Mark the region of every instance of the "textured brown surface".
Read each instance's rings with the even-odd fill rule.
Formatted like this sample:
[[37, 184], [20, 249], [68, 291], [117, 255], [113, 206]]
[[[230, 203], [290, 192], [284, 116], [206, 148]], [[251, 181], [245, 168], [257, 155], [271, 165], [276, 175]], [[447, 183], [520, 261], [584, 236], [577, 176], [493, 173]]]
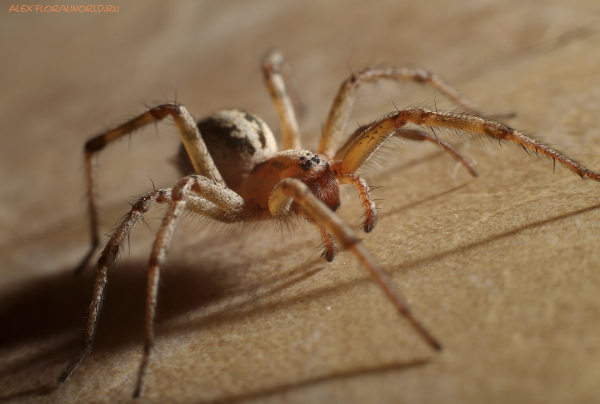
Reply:
[[[142, 104], [176, 99], [199, 117], [222, 107], [242, 107], [259, 114], [278, 132], [277, 122], [258, 69], [261, 56], [273, 46], [285, 52], [309, 109], [301, 122], [304, 144], [314, 148], [334, 92], [350, 70], [376, 64], [426, 67], [442, 76], [486, 110], [518, 112], [511, 125], [535, 134], [600, 171], [600, 6], [597, 1], [493, 2], [447, 2], [440, 0], [410, 5], [397, 2], [126, 2], [117, 13], [50, 14], [1, 12], [0, 187], [0, 402], [128, 402], [141, 353], [145, 269], [153, 234], [142, 225], [134, 232], [121, 264], [109, 273], [109, 285], [94, 352], [63, 387], [54, 389], [53, 382], [77, 351], [90, 294], [92, 271], [77, 279], [69, 273], [87, 248], [88, 232], [85, 214], [82, 145], [90, 136], [143, 110]], [[480, 147], [471, 142], [460, 149], [476, 161], [481, 176], [475, 180], [432, 144], [406, 143], [386, 158], [387, 169], [369, 177], [371, 185], [383, 186], [375, 196], [384, 200], [377, 229], [363, 240], [408, 298], [417, 315], [446, 345], [442, 354], [432, 353], [396, 313], [367, 275], [346, 252], [329, 265], [318, 258], [315, 248], [321, 241], [315, 228], [297, 229], [292, 236], [267, 227], [234, 232], [199, 221], [187, 221], [176, 236], [160, 292], [158, 336], [146, 393], [150, 402], [386, 403], [461, 402], [596, 402], [600, 400], [600, 294], [599, 251], [600, 186], [558, 170], [553, 176], [551, 163], [530, 158], [519, 148]], [[169, 122], [146, 130], [108, 149], [100, 158], [101, 215], [104, 232], [128, 209], [125, 201], [153, 186], [172, 185], [177, 175], [167, 161], [177, 148], [176, 132]], [[411, 104], [450, 106], [438, 95], [415, 84], [383, 84], [362, 88], [350, 128], [395, 109]], [[341, 215], [352, 224], [362, 214], [355, 192], [347, 192]], [[152, 230], [157, 230], [160, 211], [146, 218]]]

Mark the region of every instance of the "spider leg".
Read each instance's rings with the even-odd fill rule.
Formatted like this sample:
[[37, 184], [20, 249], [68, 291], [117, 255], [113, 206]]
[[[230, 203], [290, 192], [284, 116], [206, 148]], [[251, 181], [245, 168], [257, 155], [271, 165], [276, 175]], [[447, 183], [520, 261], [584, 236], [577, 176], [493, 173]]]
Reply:
[[348, 147], [341, 160], [334, 161], [330, 162], [330, 167], [333, 173], [337, 176], [355, 173], [357, 169], [363, 165], [366, 160], [374, 154], [385, 141], [403, 126], [397, 126], [393, 119], [388, 116], [372, 124], [367, 128], [361, 131], [359, 135], [355, 139]]
[[95, 176], [95, 161], [97, 153], [110, 143], [151, 123], [159, 121], [168, 116], [172, 116], [191, 161], [197, 173], [222, 182], [222, 177], [215, 165], [203, 141], [193, 118], [184, 106], [174, 103], [170, 103], [154, 107], [137, 117], [115, 128], [109, 130], [91, 139], [86, 143], [84, 148], [88, 199], [88, 208], [90, 220], [91, 242], [90, 250], [75, 270], [76, 274], [81, 272], [86, 266], [100, 242], [100, 238], [95, 190], [96, 181]]
[[363, 225], [363, 230], [367, 233], [371, 232], [376, 224], [377, 218], [376, 213], [377, 207], [370, 193], [368, 184], [360, 176], [353, 174], [342, 174], [336, 176], [340, 184], [353, 184], [357, 187], [365, 212], [366, 219]]
[[478, 174], [474, 167], [449, 143], [429, 133], [413, 130], [407, 130], [403, 129], [395, 132], [394, 135], [405, 139], [417, 141], [428, 141], [439, 145], [443, 151], [446, 151], [454, 156], [469, 172], [473, 177], [477, 177]]
[[322, 226], [316, 223], [314, 223], [319, 230], [324, 241], [323, 248], [324, 246], [324, 251], [322, 255], [329, 262], [333, 261], [335, 255], [336, 249], [333, 236]]
[[290, 213], [292, 202], [298, 203], [310, 219], [326, 229], [346, 249], [350, 250], [365, 267], [397, 309], [410, 323], [423, 339], [435, 350], [441, 350], [441, 345], [432, 335], [412, 314], [404, 298], [387, 274], [382, 270], [349, 226], [313, 194], [305, 184], [297, 179], [288, 178], [279, 182], [272, 191], [269, 198], [269, 209], [273, 217], [284, 217]]
[[[462, 163], [465, 167], [475, 178], [478, 174], [473, 166], [469, 163], [465, 157], [461, 154], [449, 143], [435, 136], [425, 132], [414, 130], [399, 129], [393, 134], [396, 136], [405, 139], [417, 141], [427, 141], [438, 144], [441, 148], [454, 156], [458, 161]], [[347, 140], [345, 144], [338, 150], [333, 160], [342, 160], [350, 147], [362, 134], [366, 130], [362, 127], [359, 127]]]
[[92, 301], [90, 306], [88, 319], [81, 350], [75, 359], [66, 369], [61, 375], [57, 381], [59, 385], [65, 382], [70, 377], [81, 361], [91, 353], [99, 314], [103, 300], [104, 292], [107, 281], [107, 274], [108, 268], [114, 264], [123, 246], [135, 224], [138, 222], [154, 203], [168, 203], [171, 199], [171, 189], [167, 188], [157, 190], [147, 193], [140, 197], [127, 214], [123, 217], [121, 221], [115, 229], [106, 244], [100, 256], [96, 269], [96, 275]]
[[[421, 141], [429, 141], [440, 145], [444, 151], [448, 151], [450, 153], [465, 166], [473, 176], [477, 177], [477, 172], [457, 150], [450, 144], [430, 134], [421, 131], [400, 129], [382, 130], [378, 128], [369, 132], [370, 127], [366, 129], [360, 128], [353, 133], [353, 134], [342, 148], [337, 153], [332, 164], [332, 169], [340, 184], [354, 184], [357, 188], [365, 210], [365, 215], [366, 219], [363, 225], [364, 230], [368, 233], [373, 230], [377, 220], [376, 209], [375, 203], [370, 193], [369, 187], [365, 181], [357, 175], [340, 171], [340, 165], [344, 165], [346, 154], [353, 145], [355, 141], [360, 143], [359, 151], [370, 150], [358, 160], [365, 158], [358, 166], [350, 168], [355, 171], [369, 157], [376, 151], [378, 146], [390, 136], [393, 135], [407, 139]], [[357, 151], [353, 149], [353, 153], [349, 158], [356, 157]], [[380, 138], [375, 137], [375, 134], [382, 134]], [[367, 131], [370, 135], [373, 131], [373, 136], [366, 135]], [[369, 146], [373, 146], [373, 149], [368, 149]]]
[[546, 145], [503, 124], [478, 117], [430, 111], [422, 108], [408, 108], [381, 119], [373, 124], [363, 132], [349, 148], [343, 160], [332, 163], [331, 168], [335, 175], [355, 172], [378, 148], [386, 139], [409, 122], [420, 126], [446, 128], [468, 136], [480, 136], [498, 141], [501, 145], [502, 141], [509, 141], [521, 146], [526, 151], [530, 150], [539, 156], [544, 156], [562, 165], [572, 172], [581, 177], [600, 181], [600, 174], [594, 172], [559, 151], [553, 149]]
[[348, 77], [342, 84], [334, 100], [327, 119], [318, 148], [318, 152], [330, 158], [336, 154], [335, 152], [339, 144], [356, 98], [356, 92], [361, 83], [372, 82], [382, 79], [389, 79], [399, 81], [412, 81], [429, 85], [460, 106], [479, 116], [493, 117], [499, 119], [513, 116], [513, 114], [486, 114], [474, 103], [469, 100], [437, 76], [425, 70], [408, 68], [396, 69], [389, 69], [367, 68]]
[[217, 215], [212, 217], [223, 221], [232, 222], [247, 220], [257, 216], [258, 212], [250, 205], [245, 202], [242, 197], [221, 184], [201, 176], [193, 175], [182, 178], [173, 189], [170, 204], [154, 243], [149, 263], [145, 323], [145, 342], [143, 355], [133, 396], [138, 397], [142, 396], [149, 366], [150, 356], [154, 340], [154, 325], [156, 310], [160, 269], [164, 262], [171, 240], [182, 214], [188, 209], [196, 212], [201, 211], [206, 214], [206, 208], [201, 206], [204, 199], [223, 211], [224, 215]]
[[103, 249], [97, 264], [94, 290], [81, 351], [56, 381], [59, 385], [68, 380], [77, 367], [91, 352], [107, 279], [108, 268], [114, 265], [118, 255], [133, 228], [154, 203], [171, 204], [156, 238], [150, 261], [148, 291], [146, 310], [146, 344], [136, 390], [138, 396], [142, 392], [149, 361], [149, 356], [153, 341], [153, 325], [156, 305], [159, 268], [164, 261], [171, 238], [183, 211], [189, 211], [224, 222], [229, 223], [252, 218], [256, 213], [241, 197], [221, 184], [202, 176], [194, 175], [181, 179], [174, 189], [164, 188], [147, 193], [140, 197], [117, 226]]
[[284, 146], [284, 149], [299, 149], [301, 146], [298, 125], [293, 105], [287, 91], [281, 72], [281, 68], [284, 61], [283, 55], [279, 52], [275, 51], [271, 51], [263, 60], [262, 68], [265, 82], [272, 100], [276, 109], [280, 122]]
[[481, 135], [495, 140], [499, 142], [510, 141], [522, 147], [525, 151], [529, 150], [553, 160], [556, 165], [556, 161], [581, 178], [589, 178], [600, 182], [600, 174], [594, 172], [559, 151], [552, 148], [503, 124], [478, 117], [461, 115], [450, 113], [440, 113], [421, 108], [410, 108], [393, 115], [396, 125], [403, 125], [409, 122], [424, 126], [449, 128], [471, 135]]

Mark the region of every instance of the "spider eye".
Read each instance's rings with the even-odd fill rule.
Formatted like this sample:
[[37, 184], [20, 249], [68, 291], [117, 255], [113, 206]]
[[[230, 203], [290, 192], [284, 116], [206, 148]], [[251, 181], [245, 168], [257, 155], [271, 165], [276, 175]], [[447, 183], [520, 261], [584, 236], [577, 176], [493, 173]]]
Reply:
[[311, 160], [308, 160], [303, 163], [300, 164], [300, 168], [305, 171], [308, 171], [314, 164], [315, 163]]

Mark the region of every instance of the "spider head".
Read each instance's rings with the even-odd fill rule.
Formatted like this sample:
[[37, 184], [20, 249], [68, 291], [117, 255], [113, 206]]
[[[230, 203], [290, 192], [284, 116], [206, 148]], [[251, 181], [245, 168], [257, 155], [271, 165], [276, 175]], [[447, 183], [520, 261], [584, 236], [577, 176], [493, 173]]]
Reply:
[[329, 166], [327, 162], [316, 154], [305, 150], [286, 150], [278, 154], [273, 160], [273, 164], [278, 170], [279, 181], [286, 178], [295, 178], [304, 181], [321, 176], [324, 172], [329, 170]]
[[281, 170], [279, 179], [290, 178], [295, 178], [300, 180], [305, 183], [314, 194], [331, 209], [335, 212], [338, 208], [340, 203], [339, 194], [339, 185], [326, 160], [318, 155], [309, 151], [303, 150], [285, 151], [287, 163], [286, 167]]
[[340, 204], [339, 193], [339, 184], [331, 170], [328, 162], [323, 158], [312, 152], [304, 150], [285, 150], [255, 166], [246, 179], [240, 193], [244, 199], [253, 200], [263, 209], [268, 209], [268, 198], [274, 187], [281, 181], [287, 178], [295, 178], [305, 183], [313, 193], [333, 211], [337, 210]]
[[317, 167], [322, 164], [323, 160], [321, 160], [317, 154], [311, 154], [310, 152], [306, 152], [305, 155], [301, 155], [299, 158], [301, 162], [300, 164], [300, 168], [306, 172], [311, 171], [312, 167]]

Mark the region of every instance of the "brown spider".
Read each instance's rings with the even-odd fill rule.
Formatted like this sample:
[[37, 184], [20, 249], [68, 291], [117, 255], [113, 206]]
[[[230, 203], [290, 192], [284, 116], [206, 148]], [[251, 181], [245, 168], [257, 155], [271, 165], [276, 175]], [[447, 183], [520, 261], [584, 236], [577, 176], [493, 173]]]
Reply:
[[[226, 223], [272, 220], [288, 221], [294, 218], [304, 219], [318, 226], [325, 244], [324, 255], [329, 262], [334, 258], [334, 240], [353, 253], [369, 272], [398, 310], [433, 349], [440, 350], [442, 346], [411, 313], [403, 297], [357, 237], [354, 231], [334, 213], [339, 208], [339, 184], [353, 184], [358, 189], [366, 215], [364, 230], [370, 233], [376, 222], [376, 207], [366, 182], [354, 173], [392, 136], [413, 140], [435, 142], [452, 154], [476, 177], [476, 171], [451, 145], [424, 131], [402, 129], [408, 123], [431, 128], [445, 128], [469, 135], [516, 143], [526, 151], [545, 156], [561, 164], [581, 177], [600, 181], [600, 176], [559, 152], [504, 125], [482, 117], [490, 117], [439, 78], [423, 70], [370, 68], [354, 74], [344, 81], [333, 103], [316, 154], [301, 148], [296, 117], [281, 74], [283, 58], [279, 52], [271, 52], [263, 62], [264, 79], [279, 115], [285, 150], [278, 153], [274, 136], [263, 120], [248, 112], [237, 110], [224, 110], [196, 123], [185, 107], [174, 102], [154, 107], [137, 117], [88, 141], [85, 146], [86, 167], [92, 242], [91, 248], [77, 271], [82, 270], [99, 244], [97, 211], [94, 193], [94, 163], [96, 154], [108, 144], [146, 125], [171, 116], [184, 142], [179, 154], [184, 157], [180, 168], [184, 176], [173, 188], [161, 188], [142, 195], [123, 218], [108, 240], [97, 263], [95, 285], [82, 350], [58, 379], [59, 385], [66, 381], [85, 357], [90, 354], [107, 279], [107, 270], [115, 261], [131, 230], [153, 204], [167, 204], [168, 208], [154, 243], [149, 264], [145, 322], [145, 346], [133, 397], [142, 396], [154, 337], [154, 324], [160, 268], [164, 261], [174, 232], [183, 213], [187, 211]], [[380, 79], [409, 80], [429, 84], [473, 115], [437, 112], [416, 107], [394, 112], [353, 133], [343, 146], [339, 147], [355, 98], [355, 93], [361, 83]]]

